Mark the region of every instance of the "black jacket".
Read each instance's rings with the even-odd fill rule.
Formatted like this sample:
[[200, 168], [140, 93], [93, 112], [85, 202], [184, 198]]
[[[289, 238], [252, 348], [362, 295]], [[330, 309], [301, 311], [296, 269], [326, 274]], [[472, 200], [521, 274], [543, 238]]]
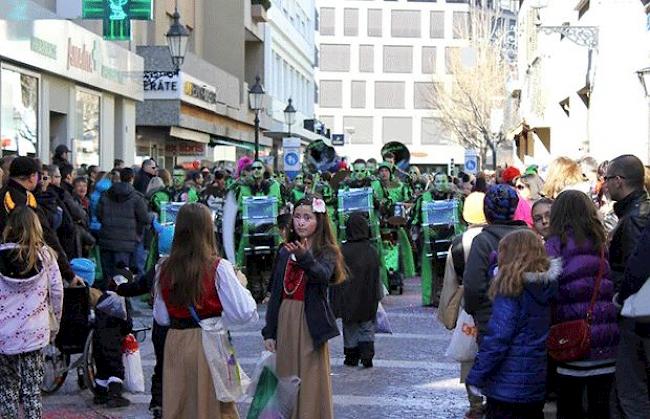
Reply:
[[141, 238], [140, 235], [149, 218], [145, 201], [141, 194], [136, 191], [130, 183], [115, 183], [101, 198], [98, 208], [98, 218], [102, 225], [99, 235], [98, 243], [102, 249], [117, 252], [133, 252]]
[[614, 204], [614, 210], [619, 220], [612, 233], [612, 238], [609, 250], [609, 259], [611, 270], [612, 280], [617, 291], [621, 290], [621, 285], [628, 260], [634, 251], [642, 231], [647, 224], [650, 214], [650, 198], [645, 190], [631, 194]]
[[[627, 298], [639, 291], [650, 277], [650, 244], [650, 222], [648, 222], [638, 238], [636, 247], [634, 251], [628, 259], [626, 267], [618, 296], [618, 303], [622, 305]], [[650, 337], [650, 323], [637, 322], [636, 326], [636, 330], [638, 334], [646, 338]]]
[[138, 191], [144, 195], [146, 192], [150, 181], [154, 176], [148, 173], [141, 169], [136, 176], [134, 182], [134, 188]]
[[463, 278], [464, 290], [465, 311], [473, 316], [480, 334], [486, 333], [492, 310], [492, 303], [487, 294], [490, 284], [490, 276], [488, 271], [490, 266], [490, 253], [497, 251], [500, 240], [511, 232], [527, 228], [526, 222], [520, 221], [510, 221], [512, 222], [490, 224], [473, 240]]
[[345, 323], [354, 323], [370, 321], [375, 319], [381, 290], [380, 275], [380, 260], [376, 250], [369, 241], [370, 235], [368, 220], [362, 214], [352, 214], [348, 220], [346, 228], [348, 241], [342, 245], [342, 251], [349, 273], [348, 280], [341, 284], [330, 288], [330, 299], [335, 316], [342, 318]]
[[[35, 210], [42, 227], [45, 243], [56, 252], [59, 267], [62, 277], [70, 282], [75, 276], [68, 262], [66, 255], [61, 246], [56, 233], [51, 227], [47, 217], [42, 209], [36, 204]], [[0, 200], [4, 200], [0, 205], [0, 232], [4, 231], [11, 209], [7, 205], [3, 204], [8, 194], [15, 206], [18, 207], [26, 206], [28, 202], [27, 193], [29, 192], [15, 180], [11, 179], [7, 183], [0, 191]]]
[[[335, 264], [331, 259], [321, 255], [317, 259], [309, 252], [297, 259], [298, 265], [304, 270], [307, 277], [307, 281], [305, 293], [305, 313], [307, 325], [315, 348], [319, 347], [330, 339], [340, 334], [333, 314], [327, 300], [327, 289], [334, 272]], [[272, 276], [272, 290], [266, 314], [266, 324], [262, 331], [264, 339], [277, 339], [278, 316], [282, 298], [285, 270], [291, 254], [283, 248], [279, 252], [276, 266]]]

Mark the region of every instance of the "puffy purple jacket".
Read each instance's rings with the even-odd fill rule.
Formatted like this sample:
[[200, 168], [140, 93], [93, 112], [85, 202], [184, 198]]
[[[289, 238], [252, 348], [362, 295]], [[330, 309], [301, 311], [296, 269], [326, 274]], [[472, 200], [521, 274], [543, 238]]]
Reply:
[[[558, 279], [559, 289], [554, 306], [552, 324], [575, 320], [584, 319], [590, 304], [596, 280], [600, 266], [600, 251], [593, 249], [593, 245], [589, 240], [579, 246], [571, 236], [563, 246], [559, 236], [553, 236], [546, 241], [546, 250], [551, 258], [562, 257], [563, 271]], [[612, 301], [614, 293], [614, 286], [611, 280], [609, 263], [605, 254], [604, 274], [602, 278], [599, 292], [594, 306], [591, 327], [591, 355], [588, 360], [601, 360], [615, 358], [619, 337], [619, 333], [617, 321], [617, 311]]]

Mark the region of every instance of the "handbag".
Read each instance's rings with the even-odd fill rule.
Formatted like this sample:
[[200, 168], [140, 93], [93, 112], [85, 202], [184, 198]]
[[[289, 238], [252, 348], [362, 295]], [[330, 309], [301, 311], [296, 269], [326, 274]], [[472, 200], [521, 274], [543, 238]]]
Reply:
[[638, 292], [630, 296], [625, 301], [621, 313], [622, 316], [635, 319], [640, 322], [650, 322], [650, 278], [648, 278]]
[[580, 360], [586, 358], [589, 354], [591, 350], [591, 332], [590, 328], [591, 324], [594, 305], [599, 292], [600, 287], [605, 268], [605, 257], [604, 248], [601, 251], [599, 271], [597, 275], [593, 292], [590, 304], [584, 319], [563, 322], [555, 325], [550, 328], [547, 344], [547, 348], [550, 356], [557, 362], [567, 362]]
[[467, 313], [463, 308], [457, 318], [457, 323], [448, 347], [445, 353], [445, 355], [459, 362], [466, 362], [474, 360], [478, 351], [477, 338], [477, 329], [473, 317]]

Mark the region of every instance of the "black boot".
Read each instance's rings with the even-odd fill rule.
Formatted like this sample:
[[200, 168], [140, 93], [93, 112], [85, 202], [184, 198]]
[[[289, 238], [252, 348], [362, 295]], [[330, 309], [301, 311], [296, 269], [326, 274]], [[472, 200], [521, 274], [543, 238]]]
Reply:
[[118, 382], [111, 382], [108, 386], [108, 394], [109, 398], [105, 405], [109, 408], [115, 408], [126, 407], [130, 405], [130, 401], [122, 396], [122, 384]]
[[108, 391], [107, 387], [102, 386], [98, 384], [96, 384], [95, 389], [95, 395], [93, 399], [93, 403], [96, 404], [106, 404], [109, 398]]
[[360, 359], [363, 366], [367, 368], [373, 367], [373, 363], [372, 361], [374, 357], [374, 342], [359, 342]]
[[348, 366], [357, 367], [359, 363], [360, 352], [358, 347], [353, 347], [355, 348], [344, 348], [344, 354], [345, 356], [344, 365]]

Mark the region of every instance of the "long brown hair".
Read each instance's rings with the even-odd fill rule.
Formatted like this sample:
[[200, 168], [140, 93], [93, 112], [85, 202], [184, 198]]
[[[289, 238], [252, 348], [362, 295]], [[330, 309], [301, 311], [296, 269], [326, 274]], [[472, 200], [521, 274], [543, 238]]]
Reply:
[[19, 265], [25, 264], [25, 268], [20, 274], [24, 274], [38, 268], [40, 256], [47, 255], [55, 260], [56, 256], [53, 250], [46, 246], [43, 236], [43, 229], [36, 213], [28, 206], [17, 208], [11, 213], [3, 233], [3, 239], [5, 243], [14, 243], [18, 245], [16, 252], [15, 262]]
[[205, 205], [197, 203], [189, 203], [182, 206], [177, 216], [175, 230], [170, 255], [163, 263], [161, 270], [161, 276], [164, 286], [169, 288], [169, 304], [184, 307], [197, 304], [203, 292], [202, 280], [213, 268], [218, 256], [213, 229], [213, 220], [210, 212]]
[[583, 245], [587, 239], [591, 241], [595, 249], [600, 249], [606, 244], [606, 233], [595, 206], [590, 198], [582, 192], [574, 190], [568, 190], [559, 194], [558, 198], [554, 202], [551, 208], [550, 227], [551, 235], [560, 237], [562, 244], [566, 245], [569, 238], [572, 233], [577, 245]]
[[500, 241], [498, 249], [498, 272], [496, 277], [492, 282], [488, 294], [490, 298], [494, 299], [497, 294], [503, 295], [509, 297], [514, 297], [518, 296], [523, 292], [524, 278], [524, 273], [531, 272], [544, 272], [548, 270], [550, 266], [550, 261], [548, 257], [542, 241], [533, 231], [526, 229], [522, 229], [508, 234]]
[[[347, 268], [343, 256], [333, 233], [328, 216], [327, 212], [323, 213], [314, 213], [317, 221], [317, 226], [312, 239], [312, 252], [318, 258], [322, 257], [333, 258], [335, 264], [335, 268], [331, 283], [338, 284], [344, 281], [347, 275]], [[313, 196], [310, 195], [303, 198], [296, 203], [294, 209], [302, 205], [311, 207]], [[289, 242], [299, 241], [300, 239], [293, 229], [293, 223], [290, 223], [291, 227], [289, 235]]]

